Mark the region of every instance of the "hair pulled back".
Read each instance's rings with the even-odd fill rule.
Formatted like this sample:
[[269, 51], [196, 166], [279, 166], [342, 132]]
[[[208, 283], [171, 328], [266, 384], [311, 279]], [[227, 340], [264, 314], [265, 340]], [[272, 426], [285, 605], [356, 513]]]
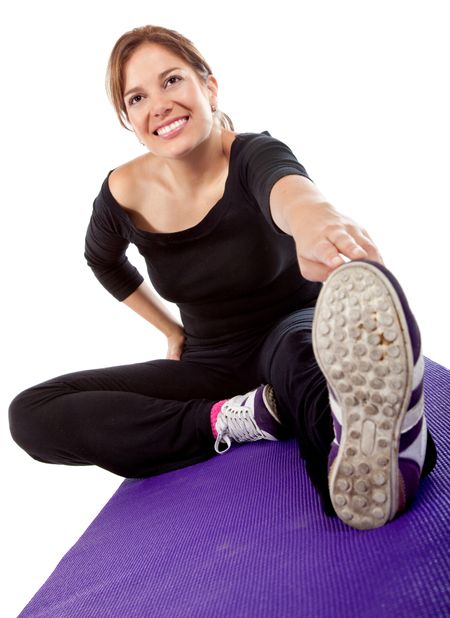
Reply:
[[[196, 73], [200, 79], [206, 83], [208, 75], [212, 74], [212, 70], [206, 61], [190, 40], [177, 32], [160, 26], [147, 25], [142, 27], [135, 28], [123, 34], [117, 41], [112, 50], [108, 63], [106, 79], [106, 88], [121, 125], [127, 129], [131, 129], [128, 125], [129, 121], [124, 100], [124, 66], [134, 51], [141, 45], [145, 43], [158, 43], [188, 63]], [[214, 114], [222, 127], [234, 131], [234, 126], [229, 116], [220, 110], [216, 110]]]

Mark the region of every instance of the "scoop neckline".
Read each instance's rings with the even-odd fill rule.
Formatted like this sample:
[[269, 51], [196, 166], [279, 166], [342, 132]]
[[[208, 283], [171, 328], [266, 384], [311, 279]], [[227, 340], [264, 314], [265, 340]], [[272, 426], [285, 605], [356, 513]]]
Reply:
[[167, 239], [174, 240], [189, 238], [200, 235], [210, 231], [221, 215], [222, 208], [227, 205], [228, 190], [231, 179], [235, 156], [235, 145], [241, 134], [237, 134], [230, 147], [230, 152], [227, 177], [225, 182], [223, 195], [218, 200], [198, 223], [188, 228], [174, 232], [153, 232], [141, 229], [135, 225], [128, 214], [118, 201], [114, 197], [109, 186], [109, 177], [114, 170], [110, 170], [105, 181], [105, 190], [108, 200], [125, 220], [134, 233], [142, 238], [163, 240]]

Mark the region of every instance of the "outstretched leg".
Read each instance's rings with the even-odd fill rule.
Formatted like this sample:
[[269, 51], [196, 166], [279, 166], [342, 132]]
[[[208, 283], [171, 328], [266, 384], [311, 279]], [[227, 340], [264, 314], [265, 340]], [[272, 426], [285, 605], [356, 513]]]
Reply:
[[329, 514], [335, 513], [353, 528], [372, 528], [382, 525], [393, 518], [413, 501], [420, 478], [432, 470], [436, 461], [436, 451], [423, 414], [423, 368], [419, 331], [400, 286], [389, 272], [379, 265], [367, 262], [350, 262], [336, 270], [325, 283], [315, 310], [304, 310], [291, 314], [276, 326], [264, 343], [261, 353], [261, 369], [264, 379], [272, 385], [285, 423], [290, 423], [297, 436], [310, 478], [319, 491], [325, 511]]
[[316, 361], [313, 350], [311, 331], [314, 313], [314, 309], [303, 309], [288, 315], [275, 326], [262, 345], [259, 359], [260, 373], [264, 380], [272, 385], [283, 425], [288, 428], [292, 435], [296, 435], [309, 477], [319, 493], [324, 511], [329, 515], [335, 514], [329, 496], [327, 477], [327, 460], [334, 434], [332, 424], [326, 380]]

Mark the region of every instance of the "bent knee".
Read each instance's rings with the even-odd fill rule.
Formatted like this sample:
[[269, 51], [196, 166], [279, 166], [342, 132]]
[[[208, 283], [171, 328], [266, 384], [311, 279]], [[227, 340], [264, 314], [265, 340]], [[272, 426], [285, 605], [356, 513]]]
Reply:
[[34, 404], [36, 397], [33, 387], [18, 394], [10, 403], [8, 412], [10, 433], [14, 441], [22, 448], [31, 454], [35, 445], [36, 435], [36, 415], [34, 409]]

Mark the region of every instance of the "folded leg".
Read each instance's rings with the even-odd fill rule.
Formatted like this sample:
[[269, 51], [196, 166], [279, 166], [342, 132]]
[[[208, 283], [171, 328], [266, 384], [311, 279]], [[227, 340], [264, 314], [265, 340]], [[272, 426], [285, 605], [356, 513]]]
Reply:
[[76, 465], [94, 464], [125, 477], [144, 477], [189, 465], [211, 457], [214, 452], [209, 416], [212, 404], [217, 400], [234, 394], [231, 377], [227, 373], [210, 366], [189, 360], [178, 361], [162, 359], [147, 362], [78, 372], [63, 375], [44, 382], [22, 392], [11, 403], [9, 412], [11, 433], [15, 441], [34, 458], [42, 462]]

